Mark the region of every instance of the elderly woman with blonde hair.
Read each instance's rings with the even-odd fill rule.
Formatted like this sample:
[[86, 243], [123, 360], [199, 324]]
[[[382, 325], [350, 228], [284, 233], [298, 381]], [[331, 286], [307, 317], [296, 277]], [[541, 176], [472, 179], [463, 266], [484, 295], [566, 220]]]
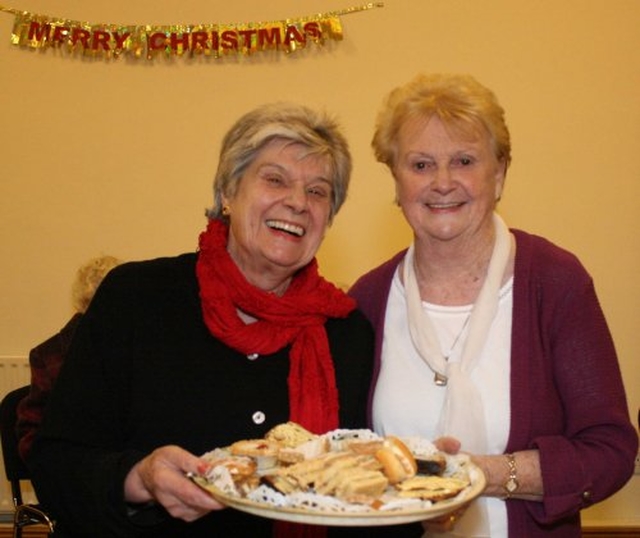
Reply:
[[75, 279], [72, 286], [72, 302], [75, 310], [80, 313], [84, 313], [88, 307], [98, 287], [108, 272], [123, 261], [111, 255], [103, 255], [90, 260], [77, 270]]
[[467, 452], [486, 475], [488, 483], [484, 496], [468, 508], [441, 521], [425, 523], [426, 535], [477, 537], [580, 537], [580, 511], [618, 491], [632, 475], [638, 442], [629, 414], [615, 349], [590, 276], [574, 255], [540, 237], [507, 227], [496, 211], [511, 159], [511, 144], [503, 110], [492, 92], [468, 75], [420, 75], [390, 93], [379, 114], [372, 144], [377, 159], [388, 166], [395, 184], [397, 202], [414, 233], [411, 246], [358, 280], [350, 292], [376, 329], [375, 386], [371, 402], [373, 425], [379, 433], [440, 439], [442, 446]]

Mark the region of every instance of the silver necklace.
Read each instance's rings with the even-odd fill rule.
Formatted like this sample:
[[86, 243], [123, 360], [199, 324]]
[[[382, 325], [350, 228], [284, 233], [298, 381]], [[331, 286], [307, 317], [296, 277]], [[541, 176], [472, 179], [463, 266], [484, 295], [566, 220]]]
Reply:
[[[450, 347], [448, 354], [444, 355], [444, 359], [448, 362], [454, 351], [460, 339], [468, 324], [471, 317], [471, 312], [469, 312], [461, 328]], [[434, 383], [438, 386], [447, 386], [447, 377], [441, 374], [436, 371], [434, 377]]]

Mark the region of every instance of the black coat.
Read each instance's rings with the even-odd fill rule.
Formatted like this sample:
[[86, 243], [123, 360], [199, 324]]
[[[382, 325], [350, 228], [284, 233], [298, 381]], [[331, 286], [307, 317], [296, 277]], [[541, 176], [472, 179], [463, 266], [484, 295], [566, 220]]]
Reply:
[[[196, 254], [186, 254], [178, 257], [126, 264], [112, 270], [103, 283], [82, 320], [54, 390], [30, 462], [38, 495], [59, 520], [60, 535], [78, 536], [173, 537], [271, 536], [271, 520], [246, 515], [231, 509], [215, 512], [190, 525], [170, 518], [160, 508], [150, 508], [130, 517], [123, 499], [123, 480], [133, 465], [156, 447], [174, 443], [197, 455], [240, 439], [262, 437], [270, 428], [289, 419], [287, 380], [289, 366], [288, 349], [252, 360], [225, 345], [211, 335], [203, 321], [195, 272]], [[371, 376], [373, 337], [371, 326], [357, 310], [344, 319], [331, 319], [326, 324], [339, 390], [341, 427], [362, 427], [366, 425], [366, 404]], [[160, 520], [160, 526], [148, 526]]]

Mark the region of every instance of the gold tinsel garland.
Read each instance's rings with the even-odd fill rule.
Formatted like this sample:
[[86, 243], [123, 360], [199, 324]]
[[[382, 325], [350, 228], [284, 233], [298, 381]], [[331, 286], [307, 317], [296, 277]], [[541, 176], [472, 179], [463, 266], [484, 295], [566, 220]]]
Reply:
[[0, 6], [0, 10], [15, 15], [11, 41], [13, 45], [35, 49], [55, 48], [98, 58], [116, 58], [123, 54], [151, 59], [159, 52], [169, 56], [196, 55], [219, 58], [231, 55], [249, 55], [256, 52], [272, 50], [290, 53], [303, 48], [309, 43], [323, 45], [326, 40], [342, 40], [343, 34], [340, 16], [384, 6], [382, 3], [370, 3], [350, 8], [308, 16], [268, 22], [249, 22], [234, 24], [201, 23], [197, 24], [155, 25], [124, 25], [105, 23], [89, 23], [33, 13]]

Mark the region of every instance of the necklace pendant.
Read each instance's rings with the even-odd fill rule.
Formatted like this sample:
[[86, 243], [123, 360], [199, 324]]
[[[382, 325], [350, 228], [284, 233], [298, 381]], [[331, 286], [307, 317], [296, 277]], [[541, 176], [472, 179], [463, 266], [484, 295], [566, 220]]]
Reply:
[[447, 377], [437, 372], [435, 372], [434, 381], [435, 385], [442, 387], [447, 385], [447, 381], [448, 381]]

